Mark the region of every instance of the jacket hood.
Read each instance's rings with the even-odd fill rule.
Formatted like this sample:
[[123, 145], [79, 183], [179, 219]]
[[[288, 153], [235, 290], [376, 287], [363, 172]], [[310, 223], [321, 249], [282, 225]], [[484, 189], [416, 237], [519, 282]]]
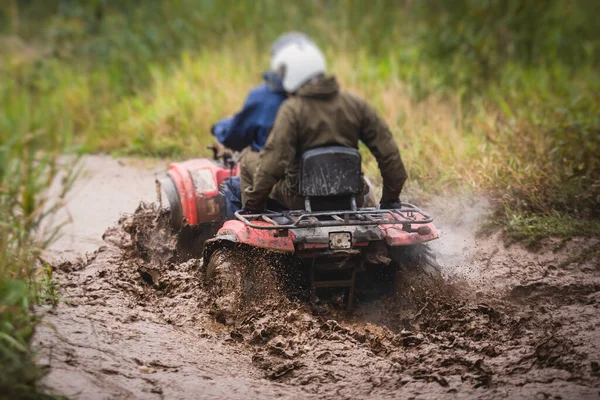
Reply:
[[316, 78], [307, 83], [299, 89], [296, 93], [296, 95], [304, 97], [317, 97], [324, 98], [333, 96], [339, 92], [339, 86], [335, 77], [333, 76], [328, 76], [324, 77]]

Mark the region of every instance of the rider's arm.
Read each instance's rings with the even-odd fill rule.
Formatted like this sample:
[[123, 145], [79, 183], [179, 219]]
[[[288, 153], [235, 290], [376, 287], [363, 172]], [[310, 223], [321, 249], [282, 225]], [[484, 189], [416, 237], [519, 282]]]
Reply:
[[227, 141], [231, 131], [230, 129], [233, 118], [231, 117], [223, 118], [214, 124], [211, 129], [212, 134], [214, 135], [219, 143], [224, 144], [225, 141]]
[[364, 100], [358, 99], [362, 116], [361, 133], [360, 139], [365, 143], [377, 160], [381, 175], [383, 179], [382, 201], [392, 201], [398, 199], [402, 190], [404, 184], [407, 179], [407, 174], [401, 158], [399, 150], [387, 125], [379, 116], [374, 109], [367, 104]]
[[294, 112], [289, 100], [280, 107], [273, 127], [265, 145], [260, 154], [260, 163], [254, 177], [254, 184], [252, 189], [246, 192], [246, 208], [254, 210], [261, 209], [266, 202], [269, 195], [275, 184], [284, 177], [289, 164], [294, 160], [296, 154], [297, 134], [298, 129]]
[[259, 101], [251, 92], [247, 98], [241, 111], [231, 118], [225, 118], [219, 121], [213, 126], [211, 130], [213, 134], [221, 144], [235, 151], [240, 151], [250, 145], [259, 126], [257, 123], [259, 119], [260, 106]]
[[242, 110], [231, 118], [225, 118], [216, 123], [212, 128], [212, 132], [220, 143], [229, 148], [239, 152], [251, 144], [254, 151], [260, 151], [265, 143], [275, 119], [279, 108], [286, 97], [281, 93], [272, 92], [265, 84], [258, 86], [251, 91], [246, 99]]

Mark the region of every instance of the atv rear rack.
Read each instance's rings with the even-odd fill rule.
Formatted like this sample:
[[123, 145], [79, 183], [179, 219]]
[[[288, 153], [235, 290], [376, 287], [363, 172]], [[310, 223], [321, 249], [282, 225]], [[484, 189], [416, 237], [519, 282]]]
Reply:
[[362, 208], [355, 211], [339, 211], [311, 212], [304, 210], [296, 210], [277, 212], [268, 211], [261, 214], [245, 214], [240, 211], [235, 212], [236, 218], [242, 221], [245, 225], [255, 229], [274, 229], [283, 230], [287, 229], [367, 225], [380, 225], [403, 224], [411, 232], [410, 224], [428, 224], [434, 219], [411, 203], [401, 203], [401, 208], [395, 209]]

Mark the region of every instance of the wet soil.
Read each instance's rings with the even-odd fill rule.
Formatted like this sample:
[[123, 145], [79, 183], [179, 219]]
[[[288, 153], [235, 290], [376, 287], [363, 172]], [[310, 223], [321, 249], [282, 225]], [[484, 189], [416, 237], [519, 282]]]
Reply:
[[[442, 235], [434, 247], [444, 277], [433, 284], [417, 269], [405, 269], [395, 283], [396, 292], [374, 299], [362, 299], [352, 316], [334, 308], [324, 313], [305, 303], [276, 292], [239, 308], [227, 322], [219, 318], [214, 291], [204, 278], [205, 267], [199, 258], [179, 257], [177, 240], [165, 226], [156, 205], [142, 203], [134, 213], [124, 215], [104, 233], [102, 246], [90, 253], [56, 251], [53, 258], [61, 299], [59, 306], [43, 310], [46, 322], [35, 337], [43, 355], [41, 362], [52, 367], [46, 383], [52, 391], [77, 398], [438, 398], [445, 396], [468, 398], [600, 398], [600, 264], [597, 258], [600, 246], [599, 240], [546, 241], [535, 254], [517, 245], [505, 247], [499, 234], [484, 239], [473, 236], [480, 212], [474, 204], [466, 205], [473, 215], [466, 215], [464, 204], [459, 218], [438, 219]], [[457, 215], [454, 211], [440, 207], [435, 215]], [[258, 260], [248, 256], [243, 262], [251, 267]]]

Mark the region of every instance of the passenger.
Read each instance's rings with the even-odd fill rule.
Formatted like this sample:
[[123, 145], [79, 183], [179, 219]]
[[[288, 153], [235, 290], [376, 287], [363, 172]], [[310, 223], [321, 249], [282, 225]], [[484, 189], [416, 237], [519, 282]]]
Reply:
[[[380, 208], [400, 208], [400, 195], [407, 176], [398, 148], [386, 124], [364, 100], [354, 95], [341, 91], [334, 76], [326, 76], [326, 62], [322, 53], [313, 43], [295, 43], [284, 48], [272, 58], [271, 70], [280, 77], [284, 90], [290, 97], [280, 108], [270, 134], [255, 166], [242, 165], [242, 173], [253, 177], [252, 184], [242, 185], [245, 212], [263, 212], [269, 197], [290, 209], [304, 209], [304, 200], [299, 193], [299, 159], [304, 152], [317, 147], [339, 145], [357, 149], [359, 141], [364, 142], [376, 158], [383, 180], [383, 189]], [[368, 191], [367, 185], [363, 185], [364, 191]]]
[[[223, 118], [212, 126], [211, 132], [222, 145], [235, 151], [241, 151], [250, 146], [250, 148], [240, 161], [243, 171], [255, 170], [258, 159], [258, 153], [263, 147], [271, 130], [280, 106], [287, 97], [279, 75], [268, 70], [263, 76], [265, 82], [251, 90], [246, 99], [242, 109], [232, 117]], [[308, 36], [299, 32], [289, 32], [278, 37], [271, 47], [271, 60], [285, 47], [294, 43], [313, 43]], [[252, 185], [252, 176], [241, 173], [241, 187]], [[234, 186], [238, 184], [237, 180], [229, 184]], [[242, 202], [244, 197], [242, 193]]]

